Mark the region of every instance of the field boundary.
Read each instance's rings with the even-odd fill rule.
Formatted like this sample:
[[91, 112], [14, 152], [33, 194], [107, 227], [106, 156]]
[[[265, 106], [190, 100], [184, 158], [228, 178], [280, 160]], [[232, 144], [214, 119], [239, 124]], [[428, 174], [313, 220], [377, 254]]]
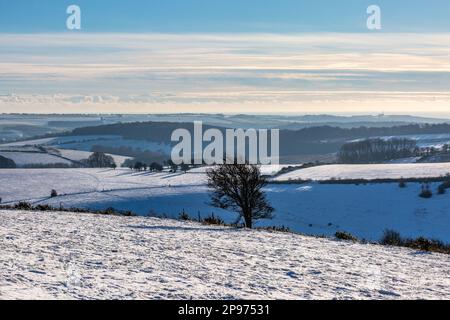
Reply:
[[438, 177], [434, 177], [412, 178], [392, 178], [370, 179], [338, 179], [316, 180], [311, 179], [305, 180], [299, 179], [295, 179], [283, 181], [268, 181], [269, 184], [299, 184], [314, 183], [323, 184], [348, 185], [371, 184], [396, 183], [404, 182], [407, 183], [431, 183], [448, 181], [449, 177], [447, 176], [442, 176]]

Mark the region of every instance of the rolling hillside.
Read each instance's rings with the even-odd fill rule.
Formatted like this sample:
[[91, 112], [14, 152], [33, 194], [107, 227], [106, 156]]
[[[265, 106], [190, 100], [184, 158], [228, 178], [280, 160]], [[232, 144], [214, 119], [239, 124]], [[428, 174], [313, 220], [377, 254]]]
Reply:
[[[314, 235], [333, 235], [338, 231], [348, 231], [361, 238], [378, 241], [385, 229], [395, 229], [406, 237], [417, 237], [422, 236], [438, 239], [450, 243], [450, 235], [449, 231], [450, 194], [436, 195], [438, 182], [430, 185], [434, 195], [431, 199], [423, 199], [418, 196], [421, 189], [421, 183], [408, 183], [406, 188], [399, 188], [398, 183], [333, 185], [312, 182], [300, 184], [269, 184], [265, 189], [269, 201], [276, 208], [274, 220], [260, 220], [256, 226], [285, 226], [294, 231]], [[183, 210], [193, 218], [205, 217], [213, 213], [231, 223], [236, 220], [236, 214], [209, 206], [210, 200], [204, 170], [196, 170], [186, 173], [163, 173], [134, 172], [128, 169], [0, 169], [0, 184], [4, 186], [0, 191], [3, 204], [12, 204], [21, 201], [28, 201], [34, 204], [49, 204], [55, 207], [62, 206], [66, 208], [76, 207], [94, 209], [104, 209], [111, 207], [122, 210], [131, 210], [141, 215], [162, 216], [177, 218]], [[50, 193], [53, 188], [58, 192], [58, 196], [50, 199]]]
[[450, 163], [423, 163], [419, 164], [411, 163], [393, 163], [391, 164], [372, 164], [332, 165], [326, 165], [296, 170], [277, 176], [274, 180], [279, 182], [283, 181], [308, 180], [318, 181], [329, 180], [360, 179], [372, 180], [373, 179], [428, 178], [433, 178], [442, 177], [450, 173]]
[[151, 218], [106, 216], [86, 214], [0, 211], [0, 251], [2, 255], [0, 262], [0, 299], [450, 299], [449, 259], [447, 255], [421, 253], [407, 249], [357, 244], [290, 234], [206, 226], [198, 224]]

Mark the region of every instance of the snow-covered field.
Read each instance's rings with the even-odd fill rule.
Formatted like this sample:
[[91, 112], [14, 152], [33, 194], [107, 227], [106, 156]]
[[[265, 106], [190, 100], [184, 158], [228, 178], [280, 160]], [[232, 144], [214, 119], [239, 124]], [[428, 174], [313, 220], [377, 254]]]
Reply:
[[[73, 161], [80, 161], [86, 159], [88, 159], [90, 155], [94, 152], [77, 150], [63, 149], [57, 149], [61, 156], [65, 158], [69, 159]], [[122, 156], [118, 155], [110, 154], [105, 154], [112, 157], [117, 165], [120, 166], [128, 159], [131, 159], [131, 157]]]
[[1, 144], [0, 147], [11, 147], [35, 145], [48, 146], [63, 149], [71, 149], [85, 151], [90, 151], [93, 146], [99, 145], [109, 147], [130, 147], [134, 149], [139, 149], [145, 151], [150, 151], [159, 152], [165, 154], [170, 154], [171, 150], [171, 146], [162, 143], [158, 143], [141, 140], [137, 140], [125, 139], [120, 136], [112, 135], [88, 135], [84, 136], [65, 136], [30, 140]]
[[[412, 237], [425, 236], [429, 238], [436, 238], [450, 243], [450, 194], [439, 195], [435, 194], [431, 199], [423, 199], [418, 196], [422, 186], [418, 183], [408, 183], [406, 188], [399, 188], [396, 183], [357, 185], [324, 185], [317, 183], [306, 184], [270, 184], [265, 189], [268, 199], [276, 210], [274, 219], [259, 221], [256, 226], [288, 226], [291, 230], [307, 234], [324, 235], [331, 235], [340, 230], [349, 231], [358, 237], [378, 241], [386, 228], [398, 230], [403, 236]], [[213, 213], [220, 216], [228, 222], [235, 222], [236, 214], [209, 206], [209, 191], [206, 186], [206, 178], [203, 171], [183, 173], [164, 173], [135, 172], [125, 169], [0, 169], [0, 196], [4, 204], [13, 203], [20, 201], [29, 201], [36, 205], [46, 203], [55, 206], [101, 209], [112, 207], [122, 210], [131, 210], [142, 215], [166, 216], [176, 218], [183, 210], [194, 218], [204, 217]], [[54, 198], [49, 197], [52, 189], [57, 190], [59, 196]], [[435, 192], [438, 184], [431, 184], [431, 189]]]
[[[103, 136], [67, 136], [48, 138], [37, 139], [1, 144], [0, 145], [0, 154], [15, 161], [17, 165], [44, 164], [64, 163], [69, 164], [88, 158], [92, 154], [91, 149], [97, 145], [116, 148], [121, 147], [131, 147], [135, 149], [153, 151], [170, 154], [170, 146], [161, 144], [144, 141], [124, 139], [119, 136], [109, 135]], [[49, 155], [42, 154], [37, 158], [27, 151], [36, 151], [43, 152], [36, 147], [38, 146], [49, 148], [52, 150], [56, 150], [62, 159], [50, 153]], [[120, 167], [130, 157], [112, 154], [106, 154], [112, 156], [116, 164]]]
[[31, 165], [42, 164], [64, 164], [69, 165], [73, 163], [71, 161], [57, 156], [45, 153], [27, 152], [0, 152], [0, 156], [8, 158], [14, 161], [17, 166]]
[[441, 177], [450, 174], [450, 163], [423, 163], [419, 164], [409, 163], [404, 163], [400, 164], [372, 164], [350, 165], [327, 165], [314, 167], [292, 171], [278, 176], [273, 180], [278, 181], [301, 180], [310, 180], [319, 181], [335, 179], [385, 179], [412, 178]]
[[[62, 149], [53, 149], [48, 153], [33, 151], [29, 152], [24, 150], [22, 151], [0, 151], [0, 156], [8, 158], [14, 161], [17, 166], [36, 165], [62, 164], [69, 165], [76, 163], [82, 160], [88, 159], [93, 152], [76, 150]], [[128, 159], [132, 159], [129, 157], [111, 154], [105, 154], [112, 157], [117, 165], [120, 166]]]
[[291, 234], [225, 228], [153, 218], [105, 216], [88, 214], [8, 211], [0, 211], [0, 299], [291, 299], [450, 299], [450, 259], [448, 255], [422, 253], [403, 248], [394, 248], [314, 238]]
[[[57, 164], [55, 163], [70, 165], [89, 158], [89, 156], [94, 152], [81, 150], [67, 149], [60, 149], [47, 145], [45, 142], [52, 139], [43, 139], [25, 142], [19, 142], [16, 144], [4, 144], [0, 145], [0, 156], [8, 158], [14, 161], [17, 166], [47, 164]], [[131, 159], [131, 157], [116, 155], [107, 153], [105, 154], [112, 157], [117, 165], [121, 166], [127, 159]]]
[[[302, 165], [303, 164], [280, 164], [276, 165], [261, 165], [260, 168], [261, 174], [265, 176], [273, 176], [280, 172], [283, 169], [289, 167], [298, 167]], [[205, 173], [212, 166], [203, 166], [201, 167], [194, 168], [188, 171], [191, 173]]]

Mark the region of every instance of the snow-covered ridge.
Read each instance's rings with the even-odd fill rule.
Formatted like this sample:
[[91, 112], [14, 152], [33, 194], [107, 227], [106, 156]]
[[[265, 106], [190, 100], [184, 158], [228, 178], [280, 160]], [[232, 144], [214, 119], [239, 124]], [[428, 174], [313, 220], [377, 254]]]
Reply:
[[419, 253], [408, 249], [358, 244], [302, 236], [293, 234], [233, 229], [151, 218], [106, 216], [86, 214], [42, 212], [0, 211], [0, 299], [50, 299], [54, 298], [85, 299], [372, 299], [450, 299], [450, 259], [448, 255]]
[[450, 163], [422, 163], [418, 164], [412, 163], [404, 163], [400, 164], [374, 164], [348, 165], [346, 164], [318, 166], [304, 169], [300, 169], [277, 176], [274, 180], [277, 181], [302, 180], [310, 180], [319, 181], [335, 179], [384, 179], [415, 178], [440, 177], [450, 173]]

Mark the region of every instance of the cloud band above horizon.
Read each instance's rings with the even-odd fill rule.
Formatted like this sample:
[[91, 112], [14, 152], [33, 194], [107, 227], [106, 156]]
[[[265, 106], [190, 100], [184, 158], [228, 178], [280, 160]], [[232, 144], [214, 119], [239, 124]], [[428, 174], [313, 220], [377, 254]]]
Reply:
[[265, 113], [280, 112], [312, 113], [321, 112], [376, 112], [399, 113], [447, 112], [450, 100], [450, 34], [403, 33], [393, 34], [319, 33], [291, 35], [263, 34], [127, 34], [113, 33], [91, 34], [50, 33], [46, 34], [0, 34], [0, 112], [74, 113], [129, 112], [161, 113], [174, 112], [261, 112]]

